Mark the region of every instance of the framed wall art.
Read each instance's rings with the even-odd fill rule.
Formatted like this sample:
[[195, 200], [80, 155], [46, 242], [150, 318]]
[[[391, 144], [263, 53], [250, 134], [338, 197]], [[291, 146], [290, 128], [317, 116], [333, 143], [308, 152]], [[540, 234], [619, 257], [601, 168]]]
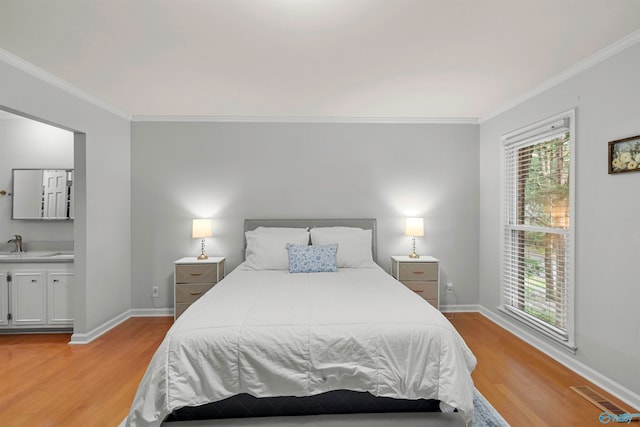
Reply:
[[608, 173], [613, 174], [631, 172], [640, 172], [640, 135], [632, 137], [608, 142]]

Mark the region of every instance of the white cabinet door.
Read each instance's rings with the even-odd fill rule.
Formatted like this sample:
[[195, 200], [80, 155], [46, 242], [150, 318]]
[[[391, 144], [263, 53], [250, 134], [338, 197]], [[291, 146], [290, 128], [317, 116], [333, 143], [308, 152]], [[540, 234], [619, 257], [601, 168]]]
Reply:
[[3, 270], [0, 274], [0, 326], [7, 326], [8, 324], [9, 303], [8, 296], [8, 286], [6, 281], [7, 275]]
[[54, 325], [73, 325], [73, 317], [71, 301], [71, 290], [73, 282], [74, 274], [70, 272], [60, 271], [53, 271], [49, 270], [48, 275], [48, 286], [49, 290], [48, 295], [49, 306], [48, 315], [48, 323]]
[[41, 325], [46, 324], [47, 320], [46, 315], [46, 290], [45, 275], [43, 271], [30, 270], [32, 271], [16, 271], [12, 273], [11, 288], [11, 293], [12, 321], [14, 325]]

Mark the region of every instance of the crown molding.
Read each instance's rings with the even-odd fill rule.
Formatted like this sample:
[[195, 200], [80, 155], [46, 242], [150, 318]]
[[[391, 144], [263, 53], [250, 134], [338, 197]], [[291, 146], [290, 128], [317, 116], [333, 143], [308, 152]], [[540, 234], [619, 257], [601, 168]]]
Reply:
[[19, 115], [15, 114], [12, 113], [3, 109], [0, 109], [0, 120], [24, 120], [25, 118]]
[[441, 117], [341, 117], [263, 116], [225, 116], [171, 115], [130, 115], [91, 95], [71, 84], [28, 62], [7, 51], [0, 48], [0, 60], [87, 102], [124, 119], [134, 122], [196, 122], [279, 123], [360, 123], [383, 124], [481, 124], [548, 90], [626, 49], [640, 42], [640, 30], [638, 30], [580, 62], [513, 100], [487, 115], [478, 118], [468, 117]]
[[479, 120], [475, 118], [451, 118], [445, 117], [441, 118], [413, 117], [335, 117], [331, 116], [321, 117], [285, 116], [228, 116], [184, 115], [130, 115], [123, 112], [97, 98], [92, 96], [73, 85], [22, 59], [5, 50], [0, 49], [0, 60], [83, 100], [123, 118], [133, 122], [193, 122], [278, 123], [367, 123], [390, 124], [479, 124]]
[[64, 91], [76, 97], [111, 113], [121, 118], [129, 120], [130, 116], [109, 104], [85, 92], [68, 82], [28, 62], [5, 50], [0, 48], [0, 61], [6, 63], [50, 84], [55, 87]]
[[553, 87], [602, 62], [628, 48], [640, 42], [640, 30], [637, 30], [622, 39], [603, 49], [582, 61], [581, 61], [531, 90], [516, 98], [489, 114], [478, 119], [480, 124], [489, 120], [544, 92]]
[[190, 116], [168, 115], [133, 115], [129, 119], [134, 122], [210, 122], [233, 123], [347, 123], [393, 124], [479, 124], [479, 120], [475, 118], [432, 118], [410, 117], [328, 117], [276, 116]]

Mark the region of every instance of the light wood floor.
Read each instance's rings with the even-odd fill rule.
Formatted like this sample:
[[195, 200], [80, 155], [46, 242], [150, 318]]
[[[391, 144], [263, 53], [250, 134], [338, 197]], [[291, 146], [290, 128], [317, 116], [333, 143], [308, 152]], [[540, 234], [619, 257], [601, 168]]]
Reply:
[[602, 411], [568, 387], [579, 385], [588, 385], [625, 409], [635, 413], [625, 404], [513, 335], [478, 313], [450, 313], [446, 315], [465, 340], [477, 358], [478, 364], [473, 374], [474, 382], [477, 388], [512, 427], [523, 426], [602, 426], [598, 417]]
[[[108, 427], [117, 426], [125, 417], [139, 382], [153, 353], [172, 323], [172, 318], [132, 318], [88, 345], [67, 345], [70, 335], [0, 335], [0, 426], [103, 426]], [[479, 360], [473, 376], [476, 386], [481, 392], [512, 426], [599, 426], [598, 417], [601, 411], [568, 388], [572, 385], [590, 385], [597, 390], [601, 390], [520, 340], [477, 313], [455, 313], [448, 316]], [[614, 402], [631, 411], [627, 406], [612, 398]]]

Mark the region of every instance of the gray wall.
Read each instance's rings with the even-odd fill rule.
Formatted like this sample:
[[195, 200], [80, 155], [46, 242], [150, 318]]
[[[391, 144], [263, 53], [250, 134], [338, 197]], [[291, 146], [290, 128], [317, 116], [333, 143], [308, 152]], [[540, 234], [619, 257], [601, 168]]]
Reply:
[[532, 99], [482, 124], [480, 135], [480, 304], [500, 317], [496, 309], [500, 302], [500, 155], [502, 134], [571, 108], [576, 108], [576, 280], [576, 342], [578, 349], [574, 359], [620, 384], [638, 395], [640, 391], [640, 278], [640, 173], [607, 175], [607, 142], [640, 134], [640, 83], [640, 45], [635, 45]]
[[24, 71], [34, 67], [0, 61], [0, 105], [85, 134], [77, 136], [74, 149], [76, 218], [74, 222], [76, 289], [74, 333], [84, 334], [130, 309], [131, 270], [130, 235], [130, 125], [129, 121], [79, 98], [49, 83], [50, 77], [42, 79]]
[[[132, 130], [132, 308], [172, 307], [173, 261], [184, 256], [196, 256], [199, 252], [199, 240], [190, 238], [191, 218], [213, 218], [213, 237], [207, 241], [207, 254], [228, 257], [227, 273], [242, 261], [243, 219], [250, 218], [374, 217], [378, 219], [379, 264], [388, 270], [391, 256], [410, 253], [410, 238], [403, 235], [405, 216], [425, 217], [425, 238], [417, 238], [417, 252], [441, 258], [442, 288], [448, 280], [454, 284], [457, 296], [443, 294], [442, 304], [472, 304], [478, 301], [477, 265], [478, 253], [478, 125], [400, 124], [342, 124], [173, 122], [133, 122]], [[152, 286], [160, 286], [160, 298], [151, 299]]]
[[[0, 119], [0, 144], [2, 155], [0, 155], [0, 190], [12, 191], [12, 168], [51, 168], [62, 169], [73, 168], [73, 133], [32, 120], [17, 117], [13, 119]], [[13, 245], [4, 243], [15, 234], [22, 235], [27, 247], [29, 241], [73, 241], [73, 221], [52, 221], [12, 220], [12, 196], [0, 196], [0, 250], [13, 250]]]

